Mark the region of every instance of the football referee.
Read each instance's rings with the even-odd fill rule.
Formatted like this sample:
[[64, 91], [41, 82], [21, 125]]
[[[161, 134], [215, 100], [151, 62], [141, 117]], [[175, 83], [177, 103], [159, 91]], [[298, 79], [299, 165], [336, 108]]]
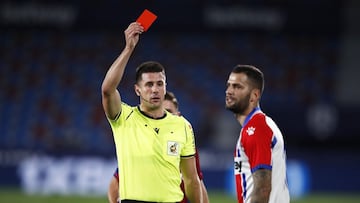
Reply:
[[122, 203], [131, 202], [180, 202], [184, 195], [179, 186], [181, 182], [180, 169], [184, 180], [186, 194], [191, 203], [197, 203], [202, 202], [202, 195], [200, 183], [196, 168], [195, 156], [195, 143], [193, 131], [191, 125], [185, 118], [166, 112], [163, 107], [163, 103], [166, 90], [166, 80], [165, 69], [160, 63], [151, 61], [142, 63], [136, 70], [136, 77], [134, 89], [140, 101], [139, 106], [130, 106], [122, 102], [119, 91], [117, 89], [123, 76], [127, 63], [139, 40], [139, 35], [145, 30], [138, 22], [132, 22], [124, 32], [126, 44], [124, 49], [108, 70], [102, 84], [102, 102], [105, 113], [112, 129], [116, 150], [120, 178], [119, 192]]

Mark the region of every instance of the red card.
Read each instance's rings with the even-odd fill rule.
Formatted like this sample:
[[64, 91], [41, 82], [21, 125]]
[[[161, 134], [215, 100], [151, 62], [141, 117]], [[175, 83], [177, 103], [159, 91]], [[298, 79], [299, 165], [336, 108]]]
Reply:
[[153, 13], [150, 11], [146, 9], [142, 12], [142, 14], [138, 17], [139, 18], [135, 21], [141, 24], [141, 26], [145, 27], [144, 28], [144, 31], [147, 31], [154, 21], [156, 20], [157, 16]]

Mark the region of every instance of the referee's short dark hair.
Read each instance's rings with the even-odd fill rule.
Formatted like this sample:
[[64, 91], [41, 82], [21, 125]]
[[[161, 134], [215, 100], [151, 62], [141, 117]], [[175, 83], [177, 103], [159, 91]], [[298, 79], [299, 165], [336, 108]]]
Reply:
[[158, 63], [160, 62], [152, 61], [148, 61], [139, 65], [136, 69], [136, 73], [135, 80], [137, 84], [141, 79], [142, 74], [145, 73], [150, 73], [163, 72], [165, 76], [165, 69], [162, 64]]

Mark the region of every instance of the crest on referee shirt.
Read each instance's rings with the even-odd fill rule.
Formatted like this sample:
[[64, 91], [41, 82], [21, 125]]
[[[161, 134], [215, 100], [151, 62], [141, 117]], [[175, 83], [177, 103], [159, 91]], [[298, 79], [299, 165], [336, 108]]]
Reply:
[[172, 141], [168, 141], [167, 144], [167, 154], [173, 156], [177, 156], [179, 153], [179, 146], [178, 142]]

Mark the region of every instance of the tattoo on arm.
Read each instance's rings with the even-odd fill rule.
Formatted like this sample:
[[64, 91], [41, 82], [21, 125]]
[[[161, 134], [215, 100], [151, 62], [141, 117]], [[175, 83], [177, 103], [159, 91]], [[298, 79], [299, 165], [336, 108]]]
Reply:
[[251, 203], [267, 203], [269, 200], [271, 189], [271, 177], [272, 171], [267, 169], [260, 169], [251, 174], [253, 175], [254, 187], [251, 197]]

